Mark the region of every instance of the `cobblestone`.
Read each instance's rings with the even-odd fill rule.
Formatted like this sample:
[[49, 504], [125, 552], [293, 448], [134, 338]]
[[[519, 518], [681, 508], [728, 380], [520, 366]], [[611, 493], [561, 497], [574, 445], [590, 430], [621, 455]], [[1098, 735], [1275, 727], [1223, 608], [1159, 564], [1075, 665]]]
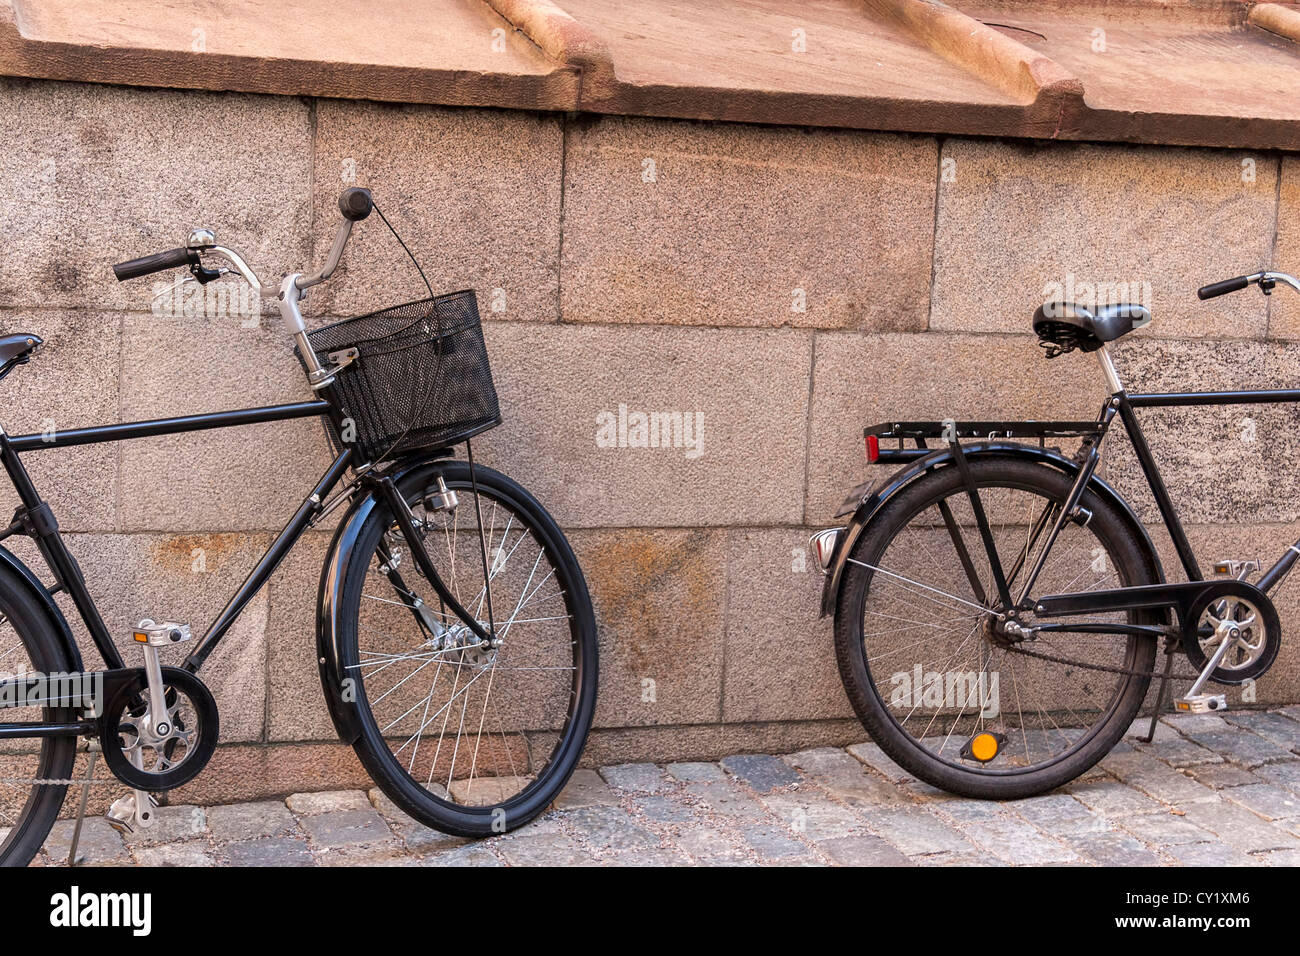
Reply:
[[[1300, 866], [1300, 761], [1293, 752], [1300, 707], [1272, 711], [1170, 717], [1161, 720], [1153, 744], [1139, 744], [1135, 733], [1086, 778], [1046, 795], [1001, 803], [958, 798], [920, 783], [889, 761], [873, 742], [783, 755], [743, 754], [712, 762], [634, 763], [579, 770], [551, 809], [515, 832], [473, 842], [443, 834], [411, 819], [378, 790], [298, 793], [282, 799], [209, 807], [185, 805], [160, 808], [156, 824], [124, 838], [97, 817], [86, 819], [79, 848], [83, 865], [212, 866], [844, 865], [849, 866], [1165, 865]], [[74, 821], [58, 822], [35, 863], [47, 866], [65, 864]]]
[[800, 780], [799, 774], [778, 757], [767, 755], [737, 755], [720, 760], [722, 767], [757, 792], [764, 793], [798, 784]]
[[1234, 788], [1226, 795], [1227, 799], [1240, 804], [1254, 813], [1269, 820], [1287, 819], [1300, 816], [1300, 796], [1288, 790], [1271, 784], [1259, 783]]
[[287, 835], [298, 830], [297, 820], [293, 812], [282, 801], [266, 801], [213, 807], [206, 814], [208, 825], [214, 839], [218, 841], [249, 840], [260, 837], [278, 837]]
[[1105, 866], [1157, 866], [1161, 864], [1160, 857], [1131, 835], [1114, 832], [1097, 832], [1068, 837], [1066, 841], [1074, 851], [1093, 862]]
[[671, 782], [666, 779], [661, 769], [653, 763], [634, 763], [617, 765], [601, 768], [600, 774], [609, 785], [617, 789], [634, 793], [661, 793], [671, 788]]
[[573, 775], [556, 801], [556, 808], [561, 810], [574, 809], [602, 805], [617, 805], [619, 800], [602, 777], [592, 769], [578, 769]]
[[222, 855], [228, 863], [238, 866], [262, 866], [285, 867], [308, 866], [314, 865], [314, 858], [305, 840], [297, 839], [273, 838], [228, 844], [224, 847]]
[[371, 843], [391, 839], [393, 835], [381, 816], [372, 809], [356, 809], [317, 814], [302, 818], [302, 822], [313, 843], [322, 847], [333, 847], [359, 843]]

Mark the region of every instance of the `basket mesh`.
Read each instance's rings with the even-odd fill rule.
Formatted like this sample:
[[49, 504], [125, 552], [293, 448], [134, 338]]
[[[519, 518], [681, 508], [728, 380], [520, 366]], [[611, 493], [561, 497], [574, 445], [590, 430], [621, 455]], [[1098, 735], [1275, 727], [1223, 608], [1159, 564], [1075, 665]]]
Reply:
[[[323, 364], [329, 365], [329, 353], [356, 348], [359, 356], [337, 374], [335, 387], [345, 425], [349, 419], [355, 424], [355, 444], [364, 461], [373, 462], [423, 448], [439, 448], [458, 443], [501, 423], [497, 396], [493, 384], [474, 292], [469, 290], [409, 303], [336, 323], [308, 333], [308, 339]], [[327, 427], [336, 450], [342, 450], [343, 441], [332, 421]]]

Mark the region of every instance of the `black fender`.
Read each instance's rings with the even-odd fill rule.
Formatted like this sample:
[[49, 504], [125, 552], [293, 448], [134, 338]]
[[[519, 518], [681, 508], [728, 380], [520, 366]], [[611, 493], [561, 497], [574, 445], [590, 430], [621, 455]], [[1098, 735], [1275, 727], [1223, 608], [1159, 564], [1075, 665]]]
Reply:
[[[919, 477], [937, 468], [952, 465], [953, 459], [952, 450], [941, 448], [907, 465], [876, 486], [864, 496], [843, 532], [839, 536], [826, 573], [820, 615], [824, 617], [833, 614], [837, 606], [847, 557], [864, 530], [885, 503]], [[982, 442], [962, 446], [966, 458], [983, 458], [1001, 456], [1038, 462], [1054, 467], [1070, 476], [1078, 475], [1080, 463], [1055, 451], [1015, 442]], [[1112, 486], [1094, 475], [1087, 486], [1089, 490], [1118, 510], [1146, 552], [1162, 583], [1165, 579], [1159, 556], [1144, 526], [1128, 504]]]
[[[355, 701], [347, 691], [349, 675], [343, 674], [338, 651], [339, 617], [343, 587], [352, 560], [369, 561], [370, 555], [356, 555], [356, 543], [364, 524], [381, 502], [379, 491], [373, 490], [354, 498], [336, 530], [322, 570], [318, 594], [317, 633], [317, 661], [324, 694], [332, 721], [341, 740], [352, 745], [360, 734], [360, 724], [355, 712]], [[393, 479], [402, 495], [407, 495], [411, 489], [425, 487], [439, 468], [449, 460], [446, 453], [396, 464], [383, 472]]]
[[74, 637], [66, 619], [51, 595], [28, 566], [6, 548], [0, 546], [0, 563], [7, 567], [15, 573], [20, 587], [25, 587], [43, 608], [69, 662], [69, 670], [76, 672], [84, 671], [84, 663]]

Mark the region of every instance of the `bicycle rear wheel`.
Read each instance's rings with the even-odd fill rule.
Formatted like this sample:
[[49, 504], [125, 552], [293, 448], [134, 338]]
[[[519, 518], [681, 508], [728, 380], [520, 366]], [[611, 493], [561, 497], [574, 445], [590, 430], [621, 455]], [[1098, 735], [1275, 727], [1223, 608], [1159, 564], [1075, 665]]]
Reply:
[[594, 614], [580, 567], [566, 539], [542, 506], [519, 484], [491, 469], [476, 465], [478, 508], [467, 464], [450, 460], [436, 472], [459, 500], [454, 510], [429, 508], [418, 494], [408, 499], [431, 557], [450, 591], [486, 630], [490, 621], [477, 513], [481, 513], [498, 647], [483, 648], [470, 630], [441, 602], [410, 556], [388, 508], [380, 506], [358, 538], [358, 554], [371, 557], [353, 562], [343, 598], [341, 656], [346, 675], [354, 676], [362, 733], [355, 746], [364, 765], [387, 795], [414, 818], [443, 831], [465, 836], [483, 836], [516, 828], [546, 809], [567, 781], [583, 749], [594, 712], [597, 681], [597, 644]]
[[[26, 866], [42, 846], [64, 803], [66, 784], [45, 784], [38, 781], [70, 779], [73, 771], [77, 738], [69, 737], [35, 738], [0, 740], [0, 866]], [[45, 612], [9, 568], [0, 568], [0, 679], [31, 672], [48, 674], [69, 672], [72, 666]], [[72, 711], [47, 707], [29, 706], [0, 708], [0, 722], [69, 721], [76, 719]]]
[[[999, 627], [990, 561], [981, 540], [966, 489], [957, 468], [944, 468], [918, 479], [885, 505], [851, 551], [836, 617], [835, 640], [841, 675], [855, 710], [874, 739], [893, 760], [922, 780], [961, 796], [1015, 799], [1051, 790], [1083, 773], [1111, 750], [1137, 715], [1150, 681], [1157, 641], [1153, 635], [1045, 632], [1022, 642]], [[1049, 466], [1007, 458], [974, 459], [969, 463], [1013, 597], [1044, 544], [1072, 484], [1072, 478]], [[1088, 491], [1081, 502], [1091, 517], [1084, 526], [1069, 520], [1049, 553], [1031, 596], [1154, 583], [1160, 578], [1148, 552], [1116, 508]], [[1058, 621], [1158, 623], [1151, 611], [1052, 619]]]

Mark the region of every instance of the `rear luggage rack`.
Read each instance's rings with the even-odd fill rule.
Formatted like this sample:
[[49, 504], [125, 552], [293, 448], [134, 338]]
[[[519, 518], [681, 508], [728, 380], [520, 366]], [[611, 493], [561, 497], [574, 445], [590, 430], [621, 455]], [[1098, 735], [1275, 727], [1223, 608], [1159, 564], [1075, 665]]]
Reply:
[[[1101, 427], [1098, 421], [911, 421], [878, 423], [864, 428], [869, 461], [884, 463], [906, 463], [922, 458], [935, 450], [927, 446], [926, 439], [936, 439], [946, 442], [964, 439], [988, 440], [1009, 439], [1037, 439], [1040, 447], [1046, 447], [1047, 438], [1088, 438], [1098, 436]], [[898, 448], [880, 448], [881, 439], [898, 439]], [[903, 447], [908, 439], [916, 443], [914, 448]]]

